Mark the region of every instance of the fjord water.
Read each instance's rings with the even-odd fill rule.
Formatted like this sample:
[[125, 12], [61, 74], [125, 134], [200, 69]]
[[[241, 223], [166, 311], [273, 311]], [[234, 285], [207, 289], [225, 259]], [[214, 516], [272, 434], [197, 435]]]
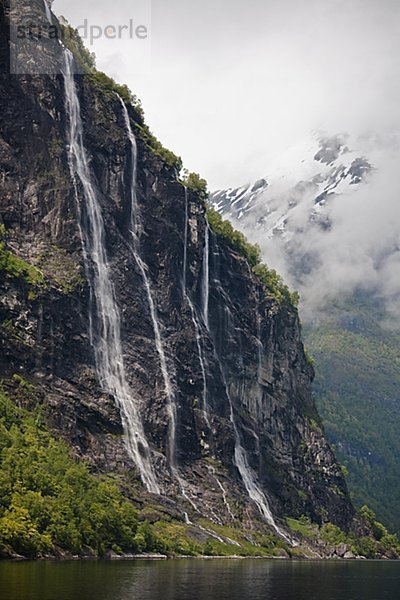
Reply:
[[393, 561], [270, 561], [262, 559], [228, 560], [191, 560], [183, 559], [168, 561], [98, 562], [76, 562], [56, 563], [52, 562], [0, 563], [0, 600], [85, 600], [92, 598], [99, 600], [274, 600], [398, 600], [400, 587], [400, 563]]

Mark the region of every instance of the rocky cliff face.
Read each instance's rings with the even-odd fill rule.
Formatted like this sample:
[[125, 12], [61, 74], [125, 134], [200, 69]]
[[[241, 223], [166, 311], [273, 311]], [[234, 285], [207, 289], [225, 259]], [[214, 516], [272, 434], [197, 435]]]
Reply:
[[[340, 469], [326, 441], [311, 395], [313, 370], [305, 358], [296, 308], [282, 305], [267, 294], [245, 259], [207, 228], [204, 203], [198, 193], [184, 188], [172, 167], [148, 146], [136, 109], [127, 107], [137, 143], [137, 200], [141, 216], [140, 251], [153, 298], [171, 391], [168, 395], [143, 274], [132, 256], [132, 150], [121, 103], [117, 96], [87, 75], [75, 79], [82, 118], [84, 143], [104, 225], [108, 271], [120, 317], [120, 331], [125, 374], [150, 450], [152, 463], [165, 503], [193, 519], [201, 515], [225, 523], [246, 519], [262, 521], [258, 502], [251, 501], [248, 489], [261, 493], [278, 523], [286, 516], [308, 515], [317, 522], [330, 521], [347, 529], [354, 514]], [[10, 388], [16, 373], [35, 385], [35, 399], [43, 404], [50, 425], [73, 445], [76, 453], [90, 461], [95, 471], [120, 473], [126, 484], [139, 481], [139, 471], [124, 442], [123, 427], [116, 399], [99, 380], [89, 323], [100, 318], [93, 299], [93, 261], [82, 253], [81, 229], [90, 226], [85, 215], [85, 190], [79, 184], [76, 197], [68, 159], [68, 118], [63, 76], [14, 76], [2, 69], [0, 79], [0, 201], [3, 259], [1, 272], [0, 325], [1, 355], [0, 376]], [[5, 3], [1, 4], [1, 40], [6, 32]], [[175, 432], [171, 427], [171, 402], [175, 413]], [[252, 480], [246, 484], [243, 468]], [[138, 496], [147, 494], [136, 486]], [[38, 11], [40, 3], [30, 2]], [[17, 260], [19, 268], [10, 268]]]

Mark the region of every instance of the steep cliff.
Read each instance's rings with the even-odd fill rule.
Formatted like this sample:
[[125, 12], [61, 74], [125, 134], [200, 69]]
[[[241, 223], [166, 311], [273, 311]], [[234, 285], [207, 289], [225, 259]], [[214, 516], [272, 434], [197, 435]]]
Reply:
[[[51, 430], [71, 444], [75, 454], [89, 461], [93, 472], [117, 474], [127, 497], [159, 505], [179, 519], [195, 522], [202, 518], [219, 524], [271, 530], [290, 542], [285, 518], [306, 516], [318, 524], [330, 522], [348, 531], [355, 515], [342, 474], [325, 437], [310, 391], [314, 373], [304, 353], [296, 307], [273, 297], [254, 274], [246, 258], [208, 227], [203, 194], [182, 185], [177, 172], [178, 161], [154, 146], [136, 106], [124, 103], [106, 79], [90, 74], [75, 77], [67, 69], [75, 63], [63, 48], [57, 49], [65, 75], [17, 76], [5, 71], [4, 42], [7, 30], [4, 1], [1, 5], [2, 68], [0, 78], [0, 201], [1, 221], [0, 376], [12, 396], [17, 375], [32, 383]], [[21, 7], [43, 12], [42, 2], [21, 3]]]

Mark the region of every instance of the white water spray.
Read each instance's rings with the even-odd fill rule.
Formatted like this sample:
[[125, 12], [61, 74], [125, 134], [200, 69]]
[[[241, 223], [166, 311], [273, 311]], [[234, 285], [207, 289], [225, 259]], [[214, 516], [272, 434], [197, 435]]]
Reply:
[[132, 172], [131, 195], [131, 214], [132, 252], [139, 269], [145, 288], [148, 301], [153, 328], [156, 348], [159, 358], [167, 402], [169, 425], [168, 461], [172, 470], [175, 470], [176, 435], [177, 412], [175, 398], [168, 370], [155, 303], [153, 297], [149, 278], [147, 274], [147, 266], [141, 257], [140, 246], [141, 220], [140, 215], [140, 211], [137, 199], [137, 147], [136, 140], [131, 127], [129, 115], [125, 104], [121, 98], [119, 98], [122, 108], [127, 132], [131, 147]]
[[252, 499], [257, 506], [261, 514], [270, 526], [275, 530], [277, 534], [291, 544], [291, 541], [281, 528], [276, 523], [270, 510], [266, 496], [257, 482], [256, 475], [249, 465], [246, 452], [241, 444], [240, 437], [235, 421], [232, 402], [230, 402], [231, 410], [231, 420], [235, 434], [235, 462], [250, 498]]
[[105, 247], [105, 231], [97, 191], [92, 181], [88, 159], [83, 140], [83, 130], [79, 103], [74, 76], [74, 61], [72, 53], [68, 50], [64, 50], [64, 68], [65, 106], [69, 121], [68, 138], [69, 143], [68, 160], [78, 208], [81, 214], [78, 186], [82, 187], [84, 202], [85, 224], [80, 223], [80, 228], [86, 271], [93, 273], [90, 282], [96, 313], [90, 315], [90, 333], [95, 355], [96, 367], [101, 386], [113, 396], [119, 407], [128, 451], [139, 470], [143, 483], [150, 492], [159, 493], [159, 488], [152, 468], [150, 451], [138, 413], [135, 400], [126, 379], [120, 335], [120, 314], [115, 300], [113, 286], [110, 278]]
[[[194, 510], [200, 514], [202, 514], [201, 513], [194, 501], [190, 498], [187, 492], [183, 481], [176, 469], [174, 469], [174, 475], [176, 478], [180, 487], [182, 497], [186, 500], [187, 500]], [[188, 513], [184, 513], [185, 515]]]
[[225, 380], [225, 376], [221, 364], [221, 368], [224, 379], [224, 383], [230, 407], [230, 419], [234, 432], [235, 443], [234, 462], [240, 474], [249, 497], [254, 501], [260, 513], [271, 527], [275, 530], [277, 534], [291, 544], [291, 541], [282, 529], [276, 523], [270, 510], [268, 501], [257, 480], [257, 476], [249, 464], [246, 452], [242, 445], [238, 428], [236, 423], [233, 403]]

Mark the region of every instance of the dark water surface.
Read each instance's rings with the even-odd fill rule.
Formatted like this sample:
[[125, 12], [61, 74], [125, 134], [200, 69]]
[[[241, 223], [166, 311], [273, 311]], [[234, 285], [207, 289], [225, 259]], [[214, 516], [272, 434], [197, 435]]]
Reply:
[[103, 562], [36, 562], [20, 563], [0, 562], [0, 600], [233, 600], [400, 600], [400, 562], [382, 561], [333, 562], [287, 561], [247, 560], [182, 560], [161, 561]]

